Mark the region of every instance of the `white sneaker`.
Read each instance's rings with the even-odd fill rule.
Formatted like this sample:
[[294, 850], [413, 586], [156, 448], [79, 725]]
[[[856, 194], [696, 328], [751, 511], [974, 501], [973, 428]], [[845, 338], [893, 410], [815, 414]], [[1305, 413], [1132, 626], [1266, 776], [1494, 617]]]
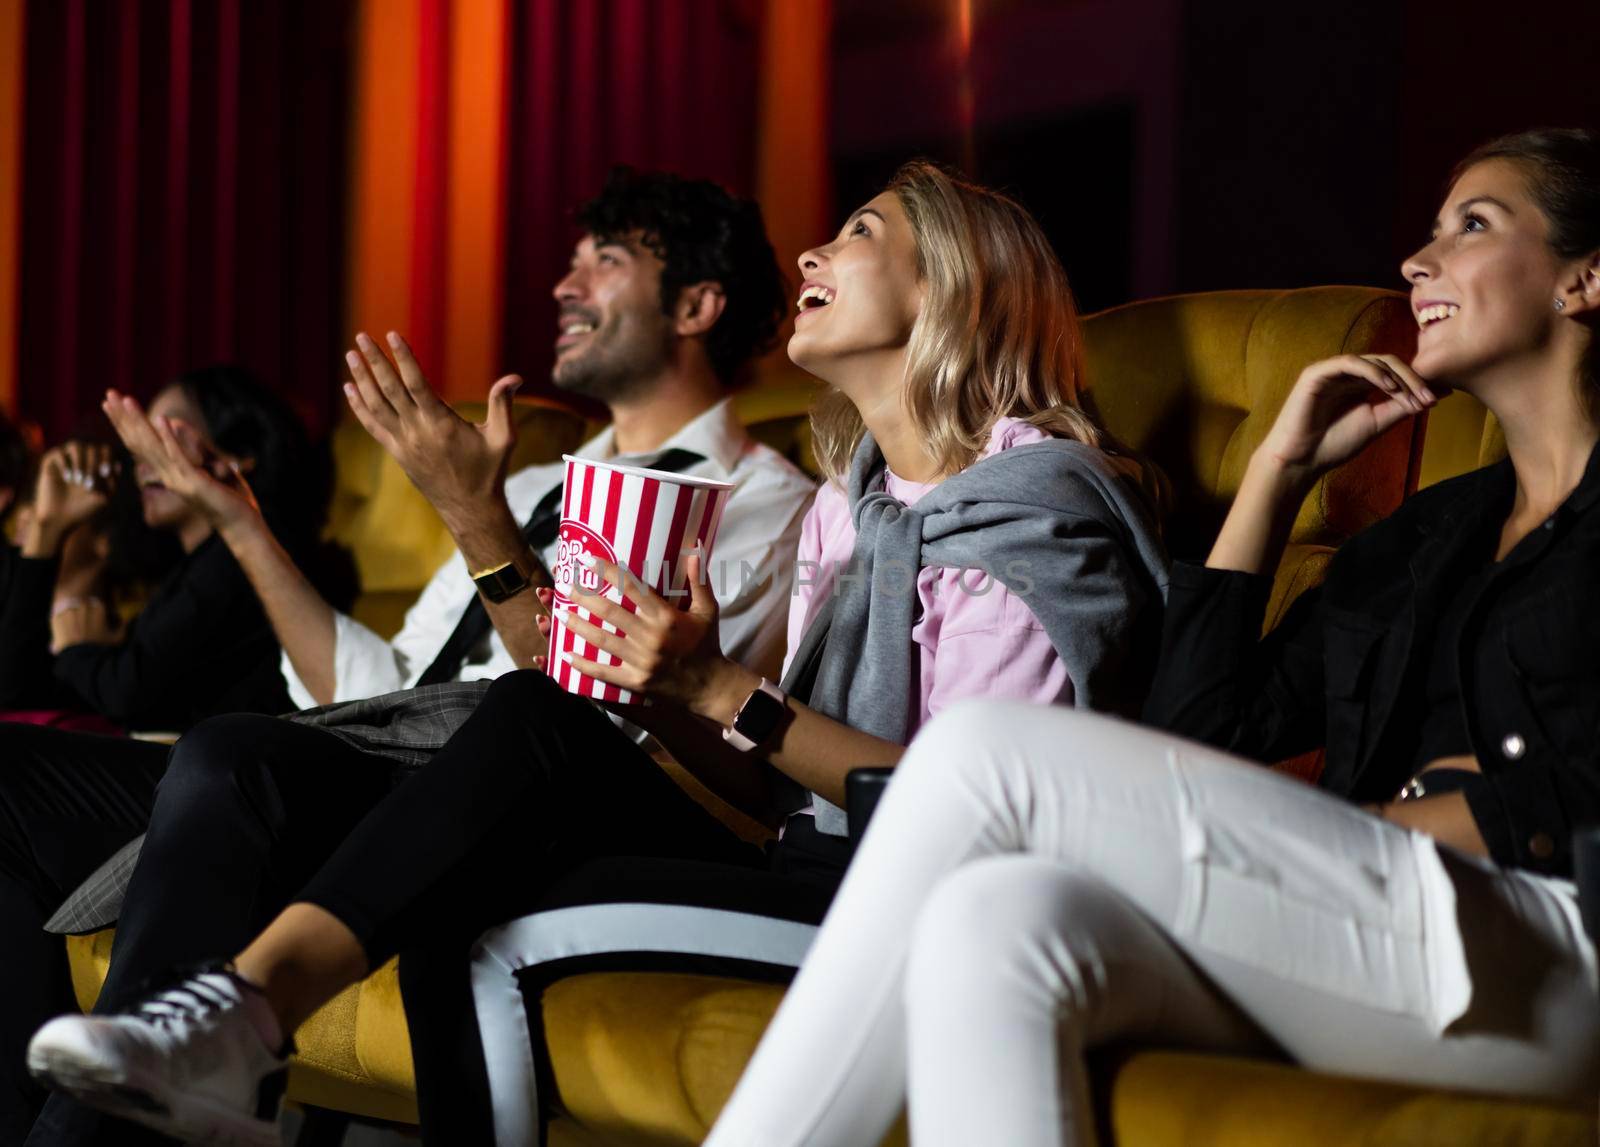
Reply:
[[269, 1050], [250, 1011], [264, 1005], [255, 989], [228, 970], [207, 970], [184, 978], [175, 985], [146, 997], [121, 1015], [57, 1017], [45, 1025], [31, 1039], [27, 1055], [29, 1071], [44, 1084], [95, 1107], [191, 1143], [252, 1147], [279, 1147], [276, 1119], [286, 1059]]

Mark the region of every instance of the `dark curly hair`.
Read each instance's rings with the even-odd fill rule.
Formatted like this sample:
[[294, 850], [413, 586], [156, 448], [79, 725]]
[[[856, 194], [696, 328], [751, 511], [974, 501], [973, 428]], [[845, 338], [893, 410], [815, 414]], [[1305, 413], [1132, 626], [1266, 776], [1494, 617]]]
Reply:
[[760, 207], [752, 200], [739, 198], [713, 182], [616, 165], [600, 192], [576, 211], [577, 222], [595, 239], [615, 239], [639, 232], [646, 247], [662, 261], [661, 296], [663, 311], [670, 313], [686, 285], [710, 280], [721, 284], [725, 300], [723, 312], [704, 340], [713, 370], [726, 387], [738, 384], [749, 361], [771, 349], [788, 308], [788, 286], [767, 236]]

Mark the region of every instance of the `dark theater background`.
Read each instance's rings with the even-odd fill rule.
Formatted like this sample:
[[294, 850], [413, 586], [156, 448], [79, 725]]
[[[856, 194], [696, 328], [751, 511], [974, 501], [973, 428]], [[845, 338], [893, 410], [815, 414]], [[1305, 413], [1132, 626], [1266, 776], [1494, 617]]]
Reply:
[[[290, 1052], [283, 1141], [309, 1147], [485, 1142], [680, 1147], [709, 1135], [803, 957], [812, 961], [790, 1003], [838, 1072], [769, 1049], [742, 1092], [776, 1132], [720, 1131], [718, 1142], [857, 1136], [899, 1092], [1120, 1147], [1597, 1144], [1595, 940], [1600, 940], [1600, 622], [1587, 597], [1600, 557], [1596, 462], [1549, 500], [1593, 426], [1562, 383], [1591, 372], [1595, 315], [1575, 275], [1541, 279], [1530, 228], [1495, 223], [1496, 169], [1463, 201], [1490, 200], [1486, 247], [1464, 209], [1431, 252], [1469, 293], [1410, 303], [1399, 265], [1428, 239], [1454, 162], [1496, 136], [1541, 127], [1600, 128], [1600, 0], [0, 0], [0, 727], [0, 964], [13, 993], [0, 1019], [0, 1144], [96, 1140], [56, 1089], [137, 1120], [206, 1119], [275, 1141], [253, 1113]], [[658, 275], [585, 250], [566, 296], [568, 385], [606, 396], [608, 408], [550, 386], [560, 282], [579, 236], [573, 216], [619, 163], [716, 180], [758, 201], [795, 299], [798, 259], [919, 156], [1014, 195], [1042, 225], [1085, 313], [1191, 293], [1074, 325], [1032, 229], [963, 194], [972, 229], [923, 227], [931, 318], [905, 340], [907, 260], [888, 244], [849, 249], [842, 335], [813, 342], [850, 400], [811, 422], [819, 385], [776, 348], [726, 404], [719, 383], [770, 319], [770, 267], [748, 254], [747, 217], [712, 195], [647, 189], [649, 218], [680, 203], [725, 292], [690, 290], [674, 324], [643, 322]], [[230, 370], [171, 387], [165, 410], [204, 432], [213, 475], [261, 493], [260, 517], [156, 456], [134, 411], [112, 407], [136, 465], [100, 405], [109, 387], [147, 402], [191, 370], [238, 363], [286, 398], [316, 439]], [[475, 431], [389, 386], [364, 427], [346, 408], [347, 349], [401, 332], [437, 391], [470, 420], [505, 373], [526, 384]], [[1544, 136], [1539, 212], [1586, 252], [1592, 139]], [[822, 958], [803, 955], [891, 770], [854, 767], [917, 759], [864, 846]], [[921, 1139], [1001, 1147], [1043, 1140], [916, 1115]], [[1396, 363], [1467, 300], [1427, 376]], [[586, 708], [600, 678], [633, 682], [619, 725]], [[113, 1025], [48, 1016], [80, 1004], [137, 1005]], [[1184, 735], [1261, 760], [1282, 775], [1255, 780]], [[569, 585], [578, 561], [630, 615]], [[232, 965], [189, 962], [230, 952], [293, 897]], [[174, 956], [194, 979], [136, 982]], [[1094, 722], [1092, 708], [1139, 716], [1152, 730]], [[826, 267], [808, 298], [840, 312]]]
[[548, 292], [573, 238], [567, 214], [617, 160], [713, 176], [762, 200], [784, 262], [828, 232], [904, 158], [930, 154], [1013, 191], [1045, 222], [1087, 310], [1172, 291], [1333, 283], [1397, 284], [1396, 262], [1426, 229], [1449, 161], [1488, 135], [1537, 123], [1600, 123], [1600, 7], [1402, 2], [1291, 4], [1238, 0], [0, 0], [0, 403], [54, 439], [86, 423], [106, 385], [145, 394], [184, 366], [237, 359], [275, 380], [319, 429], [339, 417], [340, 352], [356, 329], [405, 331], [447, 396], [472, 399], [504, 369], [544, 377], [554, 325]]

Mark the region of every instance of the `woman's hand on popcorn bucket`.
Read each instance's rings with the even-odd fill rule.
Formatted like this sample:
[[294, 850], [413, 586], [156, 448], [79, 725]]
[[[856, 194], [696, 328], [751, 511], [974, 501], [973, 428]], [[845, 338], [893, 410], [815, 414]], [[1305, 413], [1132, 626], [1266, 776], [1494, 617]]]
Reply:
[[[536, 587], [534, 591], [540, 610], [535, 619], [536, 626], [548, 649], [553, 624], [552, 613], [554, 606], [554, 591], [547, 587]], [[531, 657], [529, 667], [541, 672], [548, 672], [548, 657], [542, 654]]]
[[[698, 711], [716, 683], [736, 667], [721, 652], [718, 630], [719, 605], [703, 574], [704, 558], [699, 552], [688, 553], [684, 563], [689, 601], [687, 609], [680, 609], [617, 564], [586, 554], [579, 559], [599, 572], [606, 583], [620, 587], [635, 606], [633, 611], [599, 594], [576, 594], [571, 605], [555, 603], [562, 621], [572, 633], [616, 658], [619, 663], [607, 665], [566, 652], [560, 657], [582, 675], [627, 689], [657, 702], [668, 701]], [[587, 610], [594, 620], [584, 620], [572, 606]], [[609, 623], [616, 631], [606, 630], [599, 622]], [[541, 628], [548, 633], [548, 623], [541, 622]]]

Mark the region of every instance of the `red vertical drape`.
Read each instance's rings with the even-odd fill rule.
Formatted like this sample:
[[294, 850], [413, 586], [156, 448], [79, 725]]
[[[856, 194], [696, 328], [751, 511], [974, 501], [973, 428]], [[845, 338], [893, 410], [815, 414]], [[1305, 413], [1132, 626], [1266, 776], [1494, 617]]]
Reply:
[[230, 0], [167, 0], [161, 3], [29, 0], [26, 17], [18, 394], [20, 411], [57, 438], [95, 418], [99, 393], [111, 385], [145, 395], [182, 370], [218, 360], [242, 361], [290, 396], [314, 425], [325, 425], [334, 408], [340, 342], [337, 325], [344, 257], [345, 134], [350, 27], [349, 0], [277, 0], [267, 5]]
[[[172, 0], [168, 9], [168, 53], [166, 63], [166, 110], [167, 116], [166, 179], [161, 198], [165, 206], [165, 222], [158, 256], [166, 273], [161, 311], [165, 336], [162, 346], [162, 360], [178, 364], [183, 362], [187, 330], [194, 317], [190, 311], [203, 309], [205, 299], [188, 300], [189, 263], [186, 239], [190, 226], [191, 129], [193, 122], [191, 103], [193, 6], [190, 0]], [[209, 202], [203, 195], [195, 205], [196, 217], [205, 214]]]
[[413, 290], [409, 334], [423, 361], [431, 366], [442, 361], [447, 279], [447, 232], [448, 226], [451, 28], [448, 0], [420, 0], [419, 40], [420, 46], [416, 86], [417, 128], [415, 185], [416, 196], [412, 261]]
[[[56, 437], [97, 416], [97, 397], [108, 384], [146, 395], [178, 371], [222, 358], [245, 362], [281, 388], [319, 428], [342, 410], [337, 388], [343, 346], [356, 328], [404, 328], [451, 397], [477, 397], [497, 373], [514, 368], [537, 384], [547, 376], [555, 310], [548, 294], [569, 256], [571, 209], [595, 191], [615, 161], [712, 177], [746, 193], [773, 183], [770, 161], [757, 181], [758, 118], [794, 104], [792, 91], [775, 100], [758, 86], [763, 29], [777, 0], [165, 0], [15, 0], [27, 4], [22, 99], [7, 98], [23, 128], [16, 392], [21, 412]], [[798, 127], [821, 131], [804, 101]], [[780, 178], [786, 191], [818, 182], [814, 179]]]
[[530, 384], [543, 384], [549, 375], [556, 312], [549, 293], [565, 265], [576, 233], [569, 224], [571, 210], [598, 189], [611, 165], [620, 162], [712, 178], [748, 195], [754, 184], [762, 4], [732, 0], [528, 0], [515, 6], [509, 142], [508, 243], [504, 336], [506, 366], [523, 374]]
[[113, 298], [121, 302], [107, 317], [112, 375], [106, 380], [108, 385], [126, 389], [132, 382], [127, 370], [134, 357], [135, 314], [127, 302], [134, 297], [139, 224], [136, 190], [141, 146], [138, 96], [141, 71], [139, 58], [140, 30], [137, 9], [132, 5], [122, 5], [117, 11], [118, 29], [117, 100], [115, 108], [114, 177], [108, 189], [108, 207], [113, 217], [109, 273]]

